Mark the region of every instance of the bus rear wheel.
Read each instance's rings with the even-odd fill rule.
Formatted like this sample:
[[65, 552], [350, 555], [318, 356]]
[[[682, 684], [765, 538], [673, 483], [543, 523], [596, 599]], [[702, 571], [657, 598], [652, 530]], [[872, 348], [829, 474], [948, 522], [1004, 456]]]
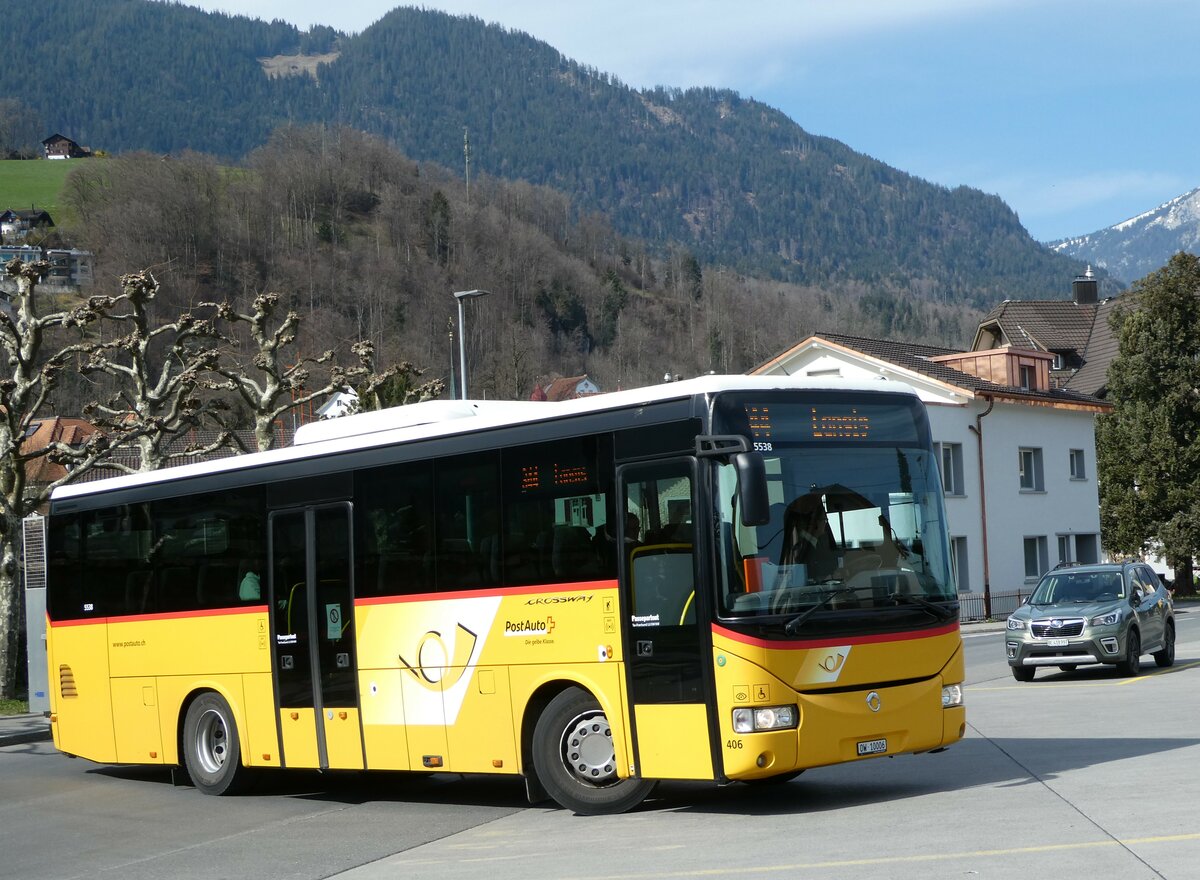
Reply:
[[183, 736], [183, 757], [187, 771], [195, 787], [204, 793], [214, 795], [231, 794], [243, 788], [248, 774], [241, 762], [239, 737], [232, 711], [224, 698], [213, 692], [207, 692], [197, 697], [190, 705], [185, 717]]
[[654, 781], [633, 778], [619, 779], [610, 725], [599, 704], [590, 693], [572, 686], [553, 698], [536, 722], [533, 738], [533, 761], [540, 782], [550, 796], [562, 806], [582, 815], [597, 815], [623, 812], [640, 803], [654, 787]]

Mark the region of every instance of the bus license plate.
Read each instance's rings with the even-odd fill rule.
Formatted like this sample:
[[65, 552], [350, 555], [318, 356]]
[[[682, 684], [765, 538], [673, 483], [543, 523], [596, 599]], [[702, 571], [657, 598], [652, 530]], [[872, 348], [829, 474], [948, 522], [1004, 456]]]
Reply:
[[1054, 639], [1049, 639], [1047, 642], [1048, 647], [1065, 647], [1069, 645], [1069, 640], [1064, 638], [1058, 638]]
[[876, 739], [878, 740], [865, 741], [857, 743], [857, 753], [861, 756], [883, 753], [887, 751], [887, 739]]

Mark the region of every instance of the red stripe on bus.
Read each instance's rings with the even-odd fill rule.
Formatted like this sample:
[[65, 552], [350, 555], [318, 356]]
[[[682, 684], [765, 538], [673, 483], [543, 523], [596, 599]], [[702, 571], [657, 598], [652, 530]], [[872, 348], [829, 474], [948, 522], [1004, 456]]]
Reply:
[[265, 605], [204, 610], [157, 613], [84, 619], [60, 620], [49, 620], [51, 625], [60, 627], [115, 623], [197, 618], [245, 614], [266, 613], [269, 607]]
[[959, 630], [959, 624], [955, 622], [935, 629], [911, 631], [906, 632], [818, 639], [800, 639], [777, 641], [762, 639], [733, 631], [718, 625], [713, 626], [714, 633], [734, 641], [756, 647], [787, 650], [832, 647], [846, 645], [871, 644], [906, 641], [934, 637], [948, 634]]
[[439, 592], [360, 598], [355, 599], [355, 606], [360, 607], [376, 605], [471, 598], [515, 596], [572, 592], [583, 592], [591, 590], [617, 589], [617, 580], [599, 581], [497, 588], [448, 592]]

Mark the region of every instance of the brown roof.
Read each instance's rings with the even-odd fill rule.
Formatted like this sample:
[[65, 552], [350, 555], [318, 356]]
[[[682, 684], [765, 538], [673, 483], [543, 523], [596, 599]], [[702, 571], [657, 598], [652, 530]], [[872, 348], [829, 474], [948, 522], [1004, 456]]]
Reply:
[[997, 394], [1012, 398], [1090, 405], [1102, 403], [1096, 397], [1073, 390], [1059, 389], [1036, 391], [1016, 386], [1000, 385], [934, 361], [929, 358], [963, 353], [959, 350], [888, 340], [825, 333], [816, 337], [885, 361], [939, 381], [976, 393]]
[[[997, 324], [1003, 335], [1001, 343], [1021, 348], [1045, 351], [1072, 351], [1082, 354], [1092, 330], [1098, 308], [1097, 304], [1080, 304], [1072, 300], [1034, 301], [1016, 301], [1008, 300], [993, 308], [980, 322], [980, 331], [989, 324]], [[977, 330], [976, 347], [980, 337]]]
[[1134, 306], [1134, 299], [1127, 294], [1123, 297], [1111, 298], [1099, 303], [1091, 334], [1083, 354], [1085, 363], [1067, 382], [1065, 387], [1071, 390], [1102, 397], [1106, 394], [1108, 368], [1119, 352], [1119, 341], [1110, 326], [1110, 319], [1117, 306], [1123, 304], [1127, 306]]
[[[96, 428], [88, 422], [82, 419], [53, 416], [32, 423], [29, 432], [22, 444], [22, 451], [26, 453], [38, 452], [57, 442], [73, 446], [80, 445], [97, 432]], [[32, 484], [45, 484], [53, 482], [66, 474], [66, 469], [63, 465], [52, 462], [48, 456], [41, 456], [28, 462], [26, 470], [28, 482]]]
[[577, 392], [579, 384], [589, 378], [586, 374], [579, 376], [554, 379], [544, 390], [545, 400], [554, 402], [575, 399], [580, 396]]

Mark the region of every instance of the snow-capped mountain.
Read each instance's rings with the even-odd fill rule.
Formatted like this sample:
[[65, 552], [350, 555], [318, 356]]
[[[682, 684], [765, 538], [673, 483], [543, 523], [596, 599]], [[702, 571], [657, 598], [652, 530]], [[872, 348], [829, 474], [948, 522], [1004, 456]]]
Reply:
[[1049, 243], [1053, 250], [1104, 268], [1117, 280], [1128, 283], [1141, 278], [1162, 267], [1180, 250], [1200, 254], [1200, 187], [1165, 203], [1152, 210], [1102, 230], [1086, 235]]

